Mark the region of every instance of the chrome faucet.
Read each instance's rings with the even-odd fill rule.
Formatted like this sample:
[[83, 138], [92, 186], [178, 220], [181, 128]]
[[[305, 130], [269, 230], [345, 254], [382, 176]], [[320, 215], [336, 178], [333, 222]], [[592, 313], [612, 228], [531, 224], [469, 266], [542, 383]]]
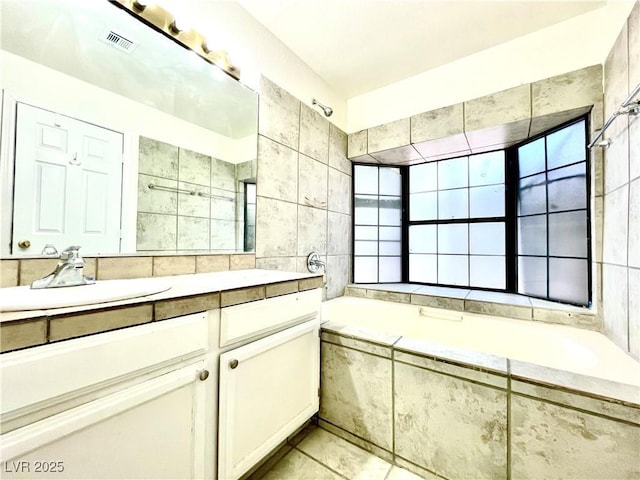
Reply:
[[320, 256], [317, 252], [313, 252], [308, 255], [307, 262], [307, 268], [310, 273], [317, 273], [321, 268], [325, 270], [326, 264], [320, 260]]
[[83, 272], [84, 266], [84, 261], [79, 252], [80, 246], [69, 246], [61, 252], [58, 263], [54, 271], [50, 274], [40, 279], [34, 281], [31, 285], [31, 289], [37, 289], [61, 287], [84, 285], [96, 283], [93, 278], [85, 276]]

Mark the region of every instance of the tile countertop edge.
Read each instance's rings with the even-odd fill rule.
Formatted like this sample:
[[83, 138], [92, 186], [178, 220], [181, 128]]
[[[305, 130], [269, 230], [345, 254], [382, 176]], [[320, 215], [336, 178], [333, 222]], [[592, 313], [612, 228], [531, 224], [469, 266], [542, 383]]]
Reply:
[[301, 273], [259, 269], [248, 269], [218, 272], [200, 273], [168, 276], [149, 277], [147, 281], [172, 285], [169, 289], [155, 294], [108, 302], [51, 309], [27, 310], [11, 312], [0, 312], [0, 323], [79, 313], [90, 313], [95, 310], [101, 310], [122, 307], [167, 300], [176, 300], [186, 297], [234, 290], [291, 281], [303, 280], [317, 277], [322, 279], [322, 274]]

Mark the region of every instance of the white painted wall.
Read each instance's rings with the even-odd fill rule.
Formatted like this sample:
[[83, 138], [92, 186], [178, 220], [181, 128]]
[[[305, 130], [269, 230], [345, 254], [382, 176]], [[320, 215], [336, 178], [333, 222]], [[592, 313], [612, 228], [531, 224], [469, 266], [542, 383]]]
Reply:
[[346, 132], [350, 133], [489, 94], [596, 64], [603, 63], [632, 8], [635, 0], [610, 0], [606, 6], [459, 60], [375, 90], [348, 100], [348, 118]]
[[[19, 101], [50, 110], [104, 127], [129, 134], [146, 136], [234, 163], [238, 163], [255, 158], [235, 157], [245, 149], [236, 145], [234, 140], [111, 92], [8, 52], [0, 49], [0, 63], [2, 67], [2, 76], [0, 76], [0, 87]], [[137, 152], [133, 158], [137, 159]]]
[[232, 62], [241, 68], [241, 81], [254, 90], [259, 91], [259, 78], [261, 74], [268, 78], [309, 106], [313, 97], [332, 107], [334, 112], [329, 120], [344, 131], [347, 123], [347, 99], [336, 92], [328, 85], [303, 61], [235, 1], [169, 0], [160, 0], [159, 3], [174, 15], [177, 20], [184, 19], [190, 26], [204, 35], [211, 50], [223, 49], [229, 52]]

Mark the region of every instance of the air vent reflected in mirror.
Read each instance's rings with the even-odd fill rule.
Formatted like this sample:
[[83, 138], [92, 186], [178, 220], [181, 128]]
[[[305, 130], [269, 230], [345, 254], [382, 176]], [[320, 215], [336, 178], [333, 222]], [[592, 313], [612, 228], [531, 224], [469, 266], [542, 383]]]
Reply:
[[118, 50], [122, 51], [129, 54], [133, 52], [137, 46], [134, 42], [115, 32], [110, 30], [106, 30], [99, 39], [102, 41], [110, 45]]

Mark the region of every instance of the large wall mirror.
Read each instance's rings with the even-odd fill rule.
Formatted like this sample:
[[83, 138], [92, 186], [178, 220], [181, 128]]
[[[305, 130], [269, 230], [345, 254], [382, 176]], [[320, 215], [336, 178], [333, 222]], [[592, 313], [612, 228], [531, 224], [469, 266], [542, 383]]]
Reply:
[[133, 15], [108, 0], [2, 0], [0, 4], [2, 113], [1, 175], [2, 189], [2, 233], [1, 256], [52, 255], [71, 244], [80, 244], [84, 255], [98, 254], [235, 252], [252, 251], [255, 244], [255, 194], [257, 143], [258, 95], [214, 65], [136, 19]]

